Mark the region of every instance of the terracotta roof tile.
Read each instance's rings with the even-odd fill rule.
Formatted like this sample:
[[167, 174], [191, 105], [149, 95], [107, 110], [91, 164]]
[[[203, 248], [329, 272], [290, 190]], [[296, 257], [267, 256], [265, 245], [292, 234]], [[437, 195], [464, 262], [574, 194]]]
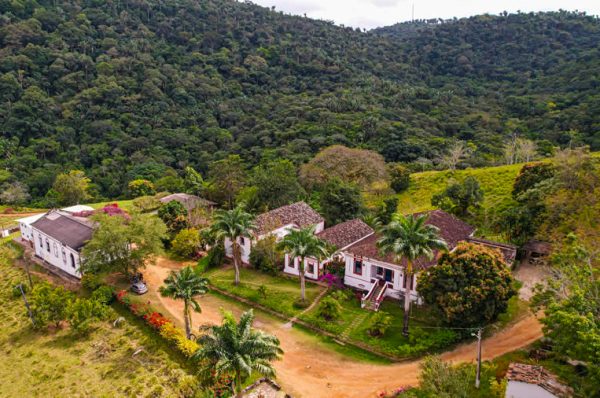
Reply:
[[317, 236], [328, 243], [333, 245], [338, 249], [342, 249], [356, 242], [365, 237], [374, 233], [374, 230], [360, 219], [356, 219], [344, 222], [328, 228], [317, 234]]
[[[415, 216], [425, 214], [429, 215], [426, 224], [436, 226], [440, 231], [440, 236], [446, 241], [449, 250], [453, 250], [460, 241], [467, 240], [471, 234], [475, 231], [475, 228], [453, 216], [441, 210], [434, 210], [429, 212], [415, 213]], [[380, 236], [375, 234], [349, 247], [345, 250], [355, 255], [399, 265], [404, 266], [404, 260], [399, 264], [395, 262], [393, 254], [382, 255], [376, 244]], [[423, 268], [427, 268], [437, 263], [437, 250], [432, 260], [421, 259], [416, 262], [416, 265]]]
[[560, 383], [556, 376], [546, 370], [541, 366], [523, 364], [519, 363], [510, 363], [506, 376], [509, 381], [514, 381], [537, 385], [542, 388], [558, 397], [563, 398], [572, 397], [573, 391], [571, 388]]
[[258, 236], [272, 231], [285, 225], [294, 224], [300, 228], [303, 228], [317, 224], [324, 221], [320, 214], [317, 212], [306, 203], [302, 201], [274, 209], [268, 212], [258, 215], [255, 220], [257, 228], [255, 232]]

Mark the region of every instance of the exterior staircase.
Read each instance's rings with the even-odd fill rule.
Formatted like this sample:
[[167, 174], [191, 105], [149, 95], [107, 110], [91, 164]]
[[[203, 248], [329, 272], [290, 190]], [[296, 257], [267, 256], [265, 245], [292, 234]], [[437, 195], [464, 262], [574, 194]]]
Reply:
[[361, 302], [361, 307], [373, 311], [378, 311], [380, 305], [383, 300], [384, 295], [387, 288], [387, 283], [379, 278], [370, 290], [366, 295], [362, 297]]

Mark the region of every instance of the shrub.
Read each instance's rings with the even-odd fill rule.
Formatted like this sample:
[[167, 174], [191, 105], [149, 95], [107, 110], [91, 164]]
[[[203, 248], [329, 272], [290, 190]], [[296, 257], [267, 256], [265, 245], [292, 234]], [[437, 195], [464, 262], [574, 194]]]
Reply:
[[342, 260], [335, 259], [330, 262], [328, 262], [325, 266], [326, 272], [330, 273], [336, 276], [338, 279], [343, 280], [345, 275], [345, 262]]
[[133, 206], [137, 208], [141, 212], [149, 212], [158, 209], [162, 203], [154, 196], [141, 196], [133, 199]]
[[281, 268], [283, 261], [283, 254], [277, 247], [276, 237], [273, 235], [269, 235], [263, 239], [259, 240], [253, 247], [249, 257], [250, 263], [255, 269], [271, 274], [276, 274]]
[[369, 326], [367, 330], [369, 334], [374, 337], [378, 337], [383, 336], [392, 324], [392, 317], [388, 314], [382, 311], [375, 313], [372, 318]]
[[397, 164], [393, 164], [388, 167], [388, 172], [390, 176], [390, 186], [396, 193], [400, 193], [408, 189], [410, 181], [410, 171], [405, 167], [401, 165]]
[[297, 309], [303, 309], [307, 308], [310, 304], [310, 303], [308, 300], [300, 298], [297, 298], [293, 303], [293, 307]]
[[173, 251], [180, 256], [188, 258], [198, 254], [198, 252], [200, 245], [200, 237], [197, 229], [192, 228], [184, 229], [178, 232], [174, 239], [172, 240], [171, 245]]
[[66, 311], [67, 307], [72, 300], [73, 294], [62, 287], [54, 287], [47, 282], [40, 282], [34, 286], [29, 297], [29, 301], [32, 313], [36, 323], [36, 327], [41, 328], [53, 321], [58, 328], [61, 321], [66, 318]]
[[267, 287], [264, 285], [260, 285], [257, 291], [258, 291], [259, 295], [264, 299], [266, 299], [268, 291]]
[[474, 176], [468, 176], [462, 183], [456, 182], [449, 184], [444, 191], [433, 196], [431, 200], [431, 204], [453, 214], [460, 216], [465, 216], [469, 214], [472, 209], [479, 209], [483, 201], [484, 194], [479, 182]]
[[332, 320], [340, 318], [342, 308], [338, 301], [332, 296], [327, 296], [329, 297], [324, 298], [319, 305], [317, 312], [318, 316], [326, 320]]
[[99, 288], [102, 284], [102, 282], [101, 277], [96, 274], [94, 274], [90, 272], [86, 273], [84, 273], [81, 279], [81, 283], [84, 288], [89, 290], [90, 291], [94, 291]]
[[24, 283], [19, 283], [15, 285], [14, 285], [12, 289], [12, 297], [14, 298], [18, 298], [22, 296], [22, 294], [20, 286], [22, 287], [24, 293], [27, 294], [29, 289], [28, 285], [27, 285]]
[[199, 345], [194, 341], [187, 339], [183, 331], [179, 328], [174, 325], [170, 322], [165, 322], [160, 328], [160, 335], [166, 340], [175, 346], [186, 358], [190, 358], [199, 348]]
[[99, 301], [92, 299], [83, 299], [79, 298], [70, 302], [66, 309], [66, 316], [72, 329], [78, 333], [84, 333], [88, 331], [92, 323], [104, 319], [107, 314], [107, 306]]
[[217, 267], [223, 264], [225, 257], [225, 251], [224, 246], [221, 242], [210, 249], [205, 257], [199, 261], [202, 261], [206, 269]]
[[144, 320], [151, 326], [157, 329], [160, 329], [164, 324], [172, 322], [167, 318], [165, 317], [160, 313], [154, 311], [150, 313], [143, 316]]
[[154, 185], [151, 181], [143, 179], [137, 179], [129, 182], [128, 187], [131, 198], [136, 198], [142, 196], [154, 195], [156, 193]]
[[176, 233], [181, 230], [188, 227], [187, 216], [187, 211], [183, 205], [180, 202], [173, 200], [161, 206], [158, 210], [158, 215], [160, 219], [164, 222], [168, 229], [171, 234]]
[[112, 287], [106, 286], [101, 286], [94, 291], [91, 296], [92, 299], [97, 301], [101, 303], [102, 304], [107, 305], [111, 303], [113, 301], [114, 297], [114, 291]]

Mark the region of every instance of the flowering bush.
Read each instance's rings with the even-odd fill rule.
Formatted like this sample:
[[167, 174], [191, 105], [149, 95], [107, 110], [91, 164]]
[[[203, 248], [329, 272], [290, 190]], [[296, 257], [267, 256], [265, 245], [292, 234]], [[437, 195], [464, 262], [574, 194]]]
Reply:
[[378, 393], [378, 397], [383, 398], [394, 398], [402, 396], [405, 396], [401, 394], [407, 393], [414, 388], [411, 386], [405, 386], [397, 388], [391, 392], [388, 393], [387, 391], [381, 391]]
[[180, 352], [186, 357], [189, 358], [199, 349], [199, 345], [194, 341], [188, 340], [181, 329], [176, 327], [169, 320], [160, 326], [160, 335], [166, 340], [171, 343], [175, 345]]
[[319, 281], [327, 283], [330, 288], [333, 285], [338, 285], [338, 279], [335, 275], [330, 273], [325, 273], [327, 274], [324, 274], [318, 279]]
[[156, 312], [152, 312], [152, 313], [144, 315], [143, 317], [146, 322], [151, 326], [157, 329], [159, 329], [164, 325], [171, 322], [168, 318], [164, 317], [161, 313]]

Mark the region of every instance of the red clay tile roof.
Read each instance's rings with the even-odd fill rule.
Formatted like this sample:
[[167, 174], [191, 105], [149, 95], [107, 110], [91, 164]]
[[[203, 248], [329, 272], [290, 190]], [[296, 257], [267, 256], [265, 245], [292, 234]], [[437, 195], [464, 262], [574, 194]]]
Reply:
[[571, 388], [560, 383], [554, 375], [546, 370], [541, 366], [523, 364], [519, 363], [510, 363], [506, 376], [509, 381], [514, 381], [537, 385], [554, 395], [561, 398], [571, 397], [573, 393]]
[[[475, 228], [453, 216], [441, 210], [434, 210], [429, 212], [415, 213], [415, 215], [428, 214], [429, 218], [427, 219], [426, 224], [435, 226], [439, 228], [441, 236], [446, 242], [450, 251], [461, 241], [467, 240], [471, 234], [475, 231]], [[375, 234], [347, 248], [346, 251], [355, 255], [404, 266], [404, 261], [400, 264], [395, 263], [393, 254], [382, 255], [376, 244], [379, 236]], [[421, 259], [417, 261], [415, 265], [423, 268], [427, 268], [437, 263], [437, 252], [435, 252], [432, 260]]]
[[480, 238], [471, 237], [467, 240], [473, 243], [478, 244], [494, 249], [499, 250], [504, 258], [504, 262], [508, 265], [512, 265], [516, 257], [517, 251], [517, 247], [514, 245], [497, 242], [492, 241]]
[[324, 221], [320, 214], [303, 201], [301, 201], [275, 209], [257, 216], [255, 220], [255, 223], [257, 227], [255, 232], [258, 236], [272, 231], [283, 226], [290, 224], [294, 224], [300, 228], [303, 228], [317, 224]]
[[328, 243], [333, 245], [338, 249], [342, 249], [352, 244], [369, 235], [374, 233], [374, 230], [360, 219], [356, 219], [344, 222], [328, 228], [317, 234], [317, 236]]

